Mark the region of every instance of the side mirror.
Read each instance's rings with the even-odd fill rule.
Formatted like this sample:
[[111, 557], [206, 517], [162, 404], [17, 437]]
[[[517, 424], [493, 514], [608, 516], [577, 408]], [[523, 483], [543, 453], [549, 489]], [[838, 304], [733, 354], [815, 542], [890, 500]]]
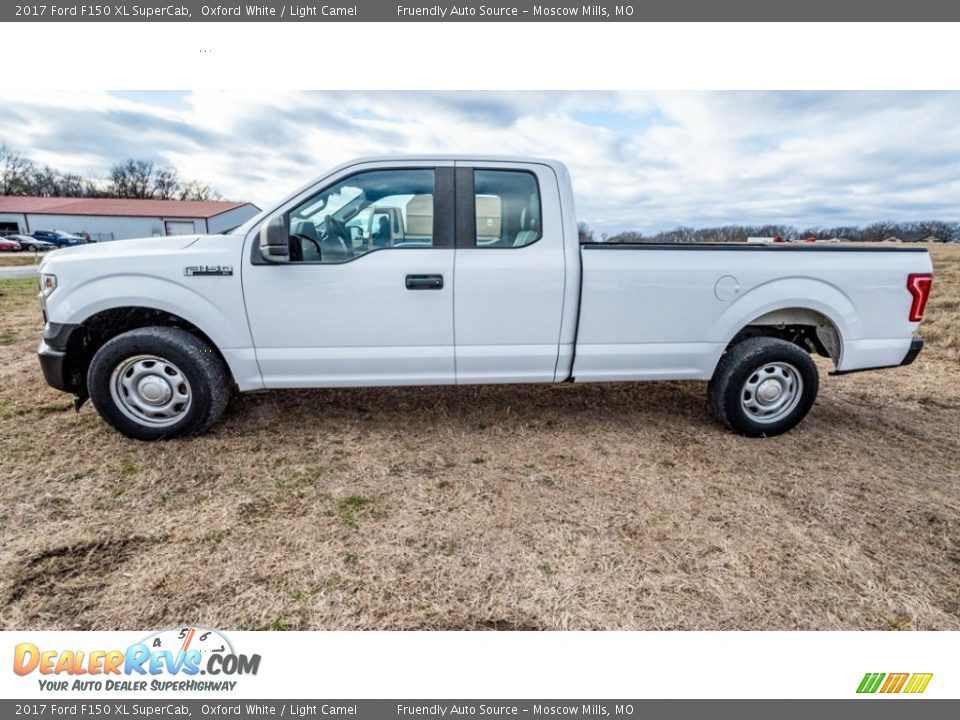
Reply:
[[278, 215], [271, 218], [261, 226], [259, 233], [259, 247], [262, 258], [268, 262], [275, 263], [287, 263], [290, 259], [289, 236], [284, 215]]

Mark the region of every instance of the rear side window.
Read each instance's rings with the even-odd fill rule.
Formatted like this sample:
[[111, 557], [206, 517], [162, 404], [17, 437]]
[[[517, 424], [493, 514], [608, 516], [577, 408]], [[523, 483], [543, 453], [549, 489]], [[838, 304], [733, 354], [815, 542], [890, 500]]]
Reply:
[[523, 247], [538, 241], [542, 235], [540, 195], [537, 180], [532, 173], [524, 171], [502, 170], [476, 170], [474, 174], [475, 207], [476, 217], [476, 247]]

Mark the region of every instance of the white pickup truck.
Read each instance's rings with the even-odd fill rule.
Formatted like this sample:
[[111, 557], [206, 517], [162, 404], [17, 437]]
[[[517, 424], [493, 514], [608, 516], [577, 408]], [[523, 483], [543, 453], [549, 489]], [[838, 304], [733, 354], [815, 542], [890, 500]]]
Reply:
[[819, 373], [810, 353], [831, 358], [837, 373], [910, 364], [923, 346], [916, 332], [931, 287], [931, 262], [925, 249], [834, 245], [662, 244], [579, 244], [572, 189], [567, 169], [559, 162], [517, 158], [420, 156], [362, 159], [339, 166], [231, 232], [220, 235], [159, 238], [103, 243], [55, 251], [41, 265], [40, 298], [46, 324], [38, 354], [47, 383], [75, 395], [77, 409], [88, 396], [103, 418], [123, 434], [146, 441], [202, 433], [220, 417], [232, 390], [449, 384], [671, 380], [707, 380], [711, 412], [729, 428], [749, 436], [776, 436], [800, 422], [816, 399]]

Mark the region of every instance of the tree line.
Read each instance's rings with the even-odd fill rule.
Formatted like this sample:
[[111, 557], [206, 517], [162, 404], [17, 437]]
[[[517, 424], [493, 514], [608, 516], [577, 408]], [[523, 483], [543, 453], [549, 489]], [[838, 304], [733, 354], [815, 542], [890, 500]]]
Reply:
[[578, 228], [581, 242], [637, 243], [745, 242], [750, 237], [780, 237], [787, 241], [801, 241], [810, 237], [818, 240], [839, 239], [855, 242], [880, 242], [895, 238], [905, 241], [925, 240], [932, 237], [941, 242], [960, 242], [960, 223], [940, 221], [900, 222], [882, 221], [863, 226], [809, 227], [803, 229], [787, 225], [728, 225], [704, 228], [680, 227], [647, 235], [636, 231], [627, 231], [611, 235], [595, 233], [586, 223], [581, 222]]
[[5, 144], [0, 144], [0, 195], [46, 197], [146, 199], [203, 201], [220, 199], [221, 195], [209, 183], [181, 178], [177, 170], [172, 167], [141, 159], [129, 159], [113, 165], [106, 178], [93, 178], [62, 171], [49, 165], [41, 165]]

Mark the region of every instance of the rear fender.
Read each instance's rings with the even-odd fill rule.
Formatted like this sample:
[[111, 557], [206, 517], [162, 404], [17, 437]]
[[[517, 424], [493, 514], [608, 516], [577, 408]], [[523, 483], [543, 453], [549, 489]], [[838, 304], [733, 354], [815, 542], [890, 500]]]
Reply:
[[716, 357], [716, 363], [727, 346], [740, 331], [760, 318], [773, 312], [794, 309], [811, 310], [823, 316], [832, 323], [840, 338], [840, 355], [837, 359], [838, 366], [842, 360], [843, 346], [846, 340], [860, 338], [862, 331], [859, 316], [852, 302], [839, 288], [823, 281], [799, 277], [778, 279], [754, 287], [735, 299], [716, 321], [712, 335], [723, 343]]

